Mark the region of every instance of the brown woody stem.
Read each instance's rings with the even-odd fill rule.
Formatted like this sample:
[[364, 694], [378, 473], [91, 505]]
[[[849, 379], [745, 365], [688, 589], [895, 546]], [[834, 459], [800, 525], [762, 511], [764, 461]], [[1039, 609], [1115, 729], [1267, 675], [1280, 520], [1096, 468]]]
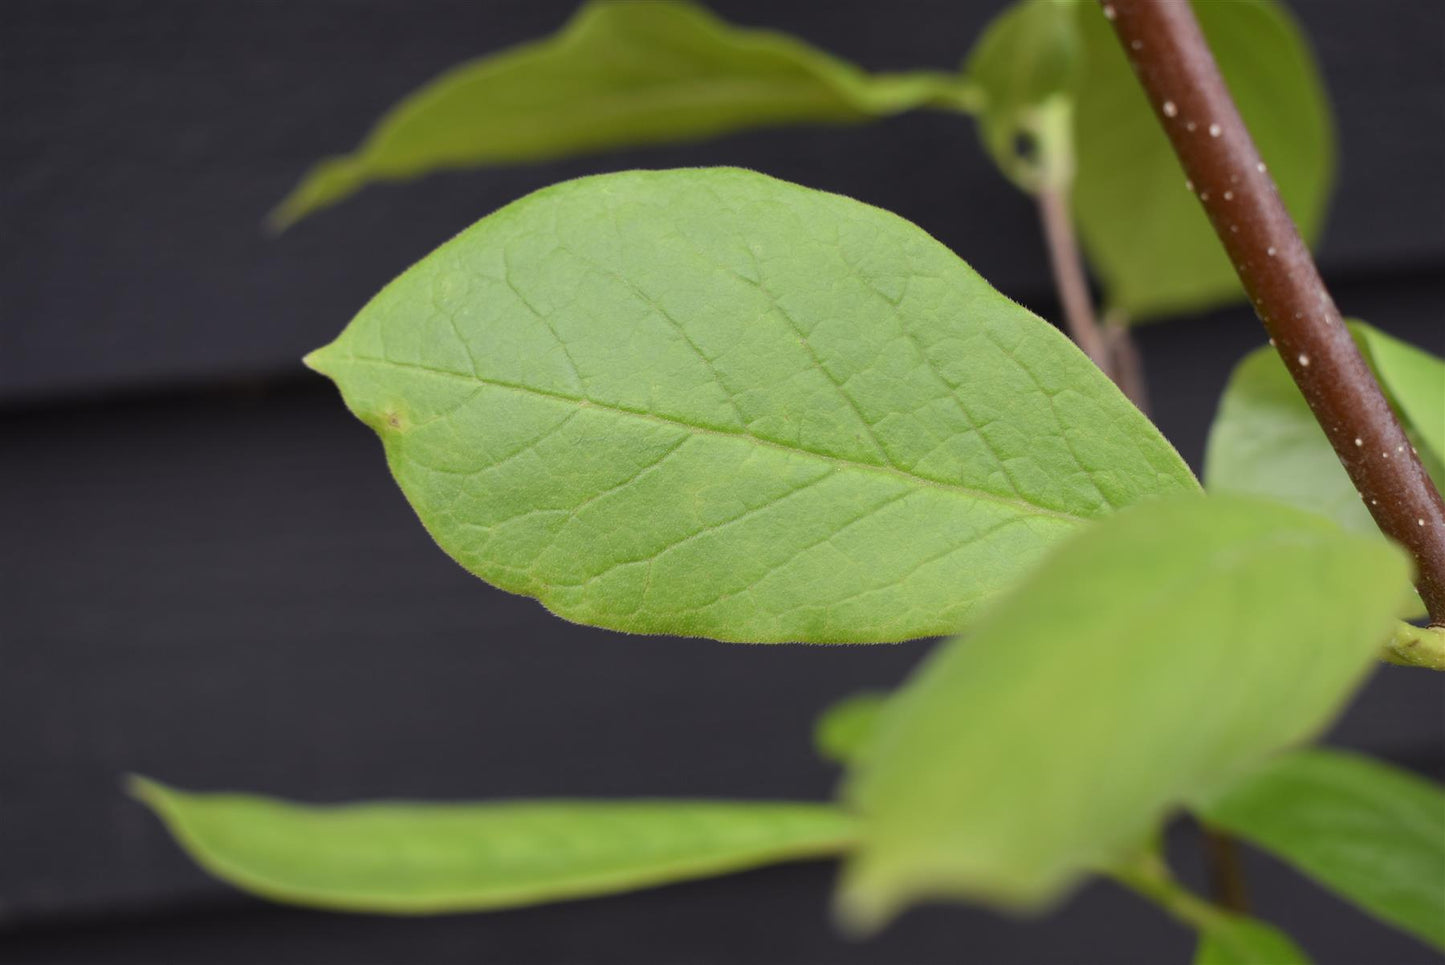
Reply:
[[1308, 249], [1283, 204], [1217, 68], [1189, 4], [1175, 0], [1107, 0], [1102, 4], [1192, 185], [1275, 346], [1382, 532], [1407, 548], [1416, 562], [1418, 589], [1434, 624], [1445, 624], [1445, 506], [1355, 344], [1322, 281]]

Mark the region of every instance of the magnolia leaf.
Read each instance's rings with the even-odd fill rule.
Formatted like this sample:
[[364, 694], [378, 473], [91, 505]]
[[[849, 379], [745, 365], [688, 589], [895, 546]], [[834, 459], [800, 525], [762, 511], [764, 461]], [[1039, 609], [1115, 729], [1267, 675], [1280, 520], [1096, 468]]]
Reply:
[[967, 58], [966, 74], [978, 90], [980, 104], [977, 115], [982, 141], [1002, 172], [1023, 189], [1031, 192], [1054, 176], [1067, 176], [1069, 145], [1053, 136], [1059, 132], [1068, 140], [1068, 106], [1077, 83], [1081, 64], [1079, 31], [1073, 7], [1055, 0], [1023, 0], [1006, 9], [989, 24]]
[[279, 228], [342, 199], [372, 181], [406, 179], [437, 170], [540, 161], [627, 147], [699, 140], [747, 129], [801, 123], [857, 123], [925, 106], [967, 110], [974, 97], [957, 75], [931, 72], [873, 75], [783, 33], [735, 28], [696, 4], [673, 2], [593, 2], [583, 5], [557, 35], [474, 60], [448, 71], [389, 110], [354, 153], [321, 161], [279, 206], [272, 219]]
[[1259, 920], [1240, 916], [1222, 914], [1214, 924], [1203, 930], [1202, 939], [1194, 960], [1194, 965], [1310, 965], [1310, 960], [1292, 939], [1273, 926]]
[[893, 699], [850, 774], [846, 797], [862, 816], [859, 846], [847, 869], [841, 897], [846, 918], [861, 928], [876, 927], [915, 899], [954, 896], [1026, 911], [1051, 904], [1089, 872], [1116, 867], [1134, 853], [1172, 809], [1236, 777], [1275, 751], [1308, 738], [1327, 724], [1372, 665], [1410, 565], [1401, 551], [1381, 541], [1346, 533], [1325, 519], [1276, 504], [1234, 497], [1188, 497], [1151, 501], [1097, 524], [1063, 546], [981, 617], [972, 633], [943, 644]]
[[878, 692], [862, 692], [842, 699], [829, 706], [815, 723], [814, 744], [820, 756], [835, 763], [847, 764], [856, 758], [876, 728], [878, 719], [888, 699], [889, 694]]
[[1062, 537], [1144, 496], [1197, 488], [1179, 455], [1059, 331], [1000, 295], [954, 255], [908, 221], [857, 202], [733, 168], [604, 174], [546, 188], [485, 218], [401, 276], [372, 301], [337, 340], [306, 360], [337, 382], [350, 409], [380, 433], [391, 469], [430, 533], [465, 568], [507, 591], [532, 596], [566, 619], [619, 630], [765, 642], [890, 641], [952, 632]]
[[[1379, 535], [1378, 528], [1295, 383], [1275, 351], [1266, 347], [1249, 354], [1236, 368], [1227, 385], [1208, 438], [1204, 479], [1210, 491], [1243, 493], [1265, 496], [1325, 515], [1351, 531]], [[1411, 438], [1415, 440], [1425, 466], [1438, 485], [1445, 485], [1445, 472], [1441, 469], [1445, 446], [1445, 362], [1362, 323], [1351, 322], [1351, 330]], [[1425, 613], [1417, 595], [1405, 608], [1406, 616]]]
[[1230, 786], [1199, 809], [1210, 823], [1270, 852], [1378, 918], [1411, 933], [1445, 952], [1445, 790], [1435, 783], [1369, 758], [1337, 751], [1309, 750], [1284, 756]]
[[[1074, 134], [1077, 168], [1074, 208], [1082, 241], [1111, 307], [1135, 321], [1176, 313], [1197, 311], [1243, 298], [1241, 286], [1200, 205], [1186, 187], [1185, 176], [1098, 3], [1078, 3], [1076, 7], [1085, 50], [1083, 76], [1077, 89]], [[1270, 0], [1194, 3], [1194, 10], [1220, 69], [1283, 200], [1307, 240], [1319, 237], [1334, 171], [1335, 141], [1327, 94], [1305, 38], [1283, 6]], [[1205, 137], [1213, 118], [1179, 115], [1165, 119]]]
[[426, 914], [499, 909], [628, 891], [673, 882], [712, 876], [780, 862], [834, 855], [851, 846], [855, 822], [840, 810], [822, 804], [685, 801], [538, 801], [468, 804], [383, 803], [314, 806], [243, 794], [203, 794], [179, 791], [145, 779], [133, 779], [133, 792], [157, 813], [180, 844], [206, 870], [237, 887], [274, 900], [330, 909], [393, 914]]

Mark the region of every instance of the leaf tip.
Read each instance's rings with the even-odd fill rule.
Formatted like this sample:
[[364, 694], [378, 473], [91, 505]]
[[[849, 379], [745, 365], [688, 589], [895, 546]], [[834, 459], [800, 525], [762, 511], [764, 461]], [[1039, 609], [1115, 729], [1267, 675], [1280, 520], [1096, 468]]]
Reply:
[[160, 813], [163, 809], [164, 804], [171, 794], [171, 789], [164, 784], [139, 774], [127, 774], [123, 780], [124, 791], [132, 798], [144, 804], [153, 811]]
[[872, 895], [858, 889], [849, 887], [844, 889], [834, 902], [833, 917], [836, 926], [841, 933], [851, 940], [863, 940], [874, 936], [886, 926], [893, 916], [892, 909]]
[[335, 377], [330, 364], [330, 351], [335, 343], [331, 343], [307, 353], [301, 360], [306, 367], [334, 381]]
[[908, 903], [907, 896], [880, 876], [865, 859], [850, 862], [833, 901], [832, 916], [838, 930], [850, 939], [861, 940], [875, 936], [890, 924]]
[[266, 216], [264, 220], [265, 231], [272, 236], [278, 236], [304, 218], [347, 197], [357, 191], [367, 179], [368, 174], [363, 163], [351, 154], [326, 158], [315, 164]]

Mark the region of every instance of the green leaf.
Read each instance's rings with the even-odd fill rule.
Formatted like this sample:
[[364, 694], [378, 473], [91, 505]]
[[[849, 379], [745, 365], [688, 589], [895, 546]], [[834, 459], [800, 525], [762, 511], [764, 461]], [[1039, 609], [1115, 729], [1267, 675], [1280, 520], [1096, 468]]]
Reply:
[[1445, 793], [1439, 785], [1394, 767], [1361, 756], [1334, 751], [1310, 750], [1284, 756], [1230, 786], [1200, 808], [1203, 816], [1213, 824], [1273, 854], [1380, 919], [1445, 950]]
[[333, 909], [394, 914], [422, 914], [499, 909], [613, 893], [742, 870], [772, 863], [834, 855], [851, 846], [854, 821], [835, 807], [814, 804], [683, 801], [550, 801], [468, 804], [378, 803], [312, 807], [254, 795], [185, 793], [145, 779], [133, 779], [133, 792], [157, 813], [187, 852], [212, 874], [240, 888], [279, 901]]
[[847, 796], [863, 818], [859, 847], [846, 872], [843, 909], [860, 928], [875, 927], [913, 900], [933, 896], [973, 899], [1008, 908], [1035, 909], [1055, 901], [1085, 874], [1117, 865], [1135, 852], [1171, 809], [1230, 780], [1276, 750], [1309, 738], [1330, 720], [1373, 663], [1409, 565], [1402, 552], [1382, 542], [1345, 533], [1324, 519], [1275, 504], [1233, 497], [1179, 497], [1142, 504], [1098, 524], [1063, 546], [981, 618], [972, 634], [945, 642], [894, 699], [850, 777]]
[[1234, 915], [1221, 915], [1216, 923], [1205, 930], [1193, 965], [1309, 965], [1310, 960], [1295, 942], [1277, 928], [1259, 920]]
[[566, 619], [626, 631], [704, 636], [733, 641], [889, 641], [952, 632], [1063, 536], [1149, 494], [1196, 489], [1186, 466], [1146, 419], [1057, 330], [1000, 295], [948, 250], [907, 221], [857, 202], [731, 168], [611, 174], [559, 184], [485, 218], [392, 283], [363, 310], [337, 341], [307, 359], [338, 383], [350, 408], [381, 435], [391, 469], [432, 536], [461, 564], [497, 587], [536, 598]]
[[[1082, 241], [1111, 306], [1136, 321], [1175, 313], [1196, 311], [1243, 298], [1241, 286], [1197, 199], [1186, 189], [1185, 176], [1112, 30], [1096, 3], [1077, 4], [1085, 52], [1084, 77], [1078, 89], [1075, 117], [1077, 174], [1073, 203]], [[1268, 0], [1195, 3], [1194, 8], [1221, 71], [1284, 202], [1308, 240], [1317, 238], [1322, 227], [1334, 170], [1334, 133], [1327, 95], [1305, 38], [1282, 5]], [[1167, 122], [1180, 125], [1194, 124], [1203, 137], [1212, 119], [1178, 115]]]
[[989, 24], [967, 59], [966, 73], [980, 93], [978, 120], [983, 143], [1003, 173], [1026, 191], [1034, 190], [1053, 173], [1049, 169], [1068, 162], [1054, 155], [1061, 150], [1067, 159], [1069, 146], [1053, 141], [1051, 119], [1072, 98], [1081, 65], [1080, 37], [1073, 6], [1053, 0], [1025, 0], [1006, 9]]
[[452, 69], [390, 109], [355, 152], [318, 163], [272, 216], [278, 228], [342, 199], [371, 181], [407, 179], [436, 170], [539, 161], [627, 147], [699, 140], [745, 129], [803, 123], [857, 123], [925, 106], [967, 110], [974, 97], [957, 75], [929, 72], [873, 75], [783, 33], [734, 28], [694, 3], [594, 2], [585, 4], [556, 36], [480, 58]]
[[819, 755], [825, 759], [840, 764], [847, 764], [855, 759], [875, 731], [879, 717], [888, 699], [889, 694], [878, 692], [862, 692], [842, 699], [829, 706], [815, 723], [814, 742]]
[[[1380, 535], [1377, 527], [1284, 364], [1272, 348], [1262, 348], [1248, 355], [1236, 368], [1227, 385], [1208, 438], [1204, 479], [1210, 491], [1245, 493], [1276, 499], [1326, 516], [1353, 532]], [[1351, 322], [1351, 330], [1409, 434], [1421, 448], [1422, 461], [1438, 485], [1445, 485], [1441, 459], [1445, 452], [1440, 436], [1445, 432], [1445, 362], [1361, 323]], [[1416, 596], [1405, 608], [1406, 615], [1423, 614], [1424, 606]]]

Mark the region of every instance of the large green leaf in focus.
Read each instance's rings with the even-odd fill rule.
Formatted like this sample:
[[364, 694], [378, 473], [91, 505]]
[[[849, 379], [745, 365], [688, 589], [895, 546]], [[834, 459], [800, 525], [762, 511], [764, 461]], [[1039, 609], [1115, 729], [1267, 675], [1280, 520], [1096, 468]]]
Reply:
[[[1266, 347], [1249, 354], [1236, 368], [1226, 388], [1210, 432], [1205, 461], [1205, 483], [1211, 491], [1244, 493], [1265, 496], [1325, 515], [1351, 531], [1378, 535], [1379, 531], [1304, 398], [1275, 351]], [[1445, 472], [1441, 469], [1445, 446], [1445, 361], [1390, 337], [1363, 323], [1351, 322], [1351, 330], [1437, 485], [1445, 485]], [[1405, 608], [1412, 614], [1423, 614], [1424, 608], [1417, 598]]]
[[1104, 520], [1066, 544], [980, 618], [973, 633], [945, 642], [887, 706], [851, 774], [847, 796], [864, 820], [842, 891], [843, 910], [858, 927], [875, 927], [916, 899], [952, 896], [1020, 910], [1039, 908], [1059, 898], [1085, 874], [1119, 865], [1135, 852], [1170, 810], [1228, 781], [1282, 747], [1307, 739], [1328, 722], [1368, 671], [1389, 625], [1409, 563], [1399, 550], [1375, 539], [1349, 534], [1316, 515], [1249, 498], [1195, 496], [1153, 501]]
[[956, 75], [932, 72], [874, 75], [782, 33], [734, 28], [692, 2], [634, 2], [587, 2], [556, 36], [474, 60], [447, 72], [390, 109], [355, 152], [320, 162], [279, 206], [272, 219], [280, 227], [338, 201], [372, 181], [404, 179], [443, 169], [538, 161], [625, 147], [697, 140], [745, 129], [799, 123], [856, 123], [930, 105], [966, 110], [973, 97]]
[[497, 909], [621, 892], [781, 862], [836, 854], [851, 845], [855, 822], [836, 808], [821, 804], [682, 801], [545, 801], [472, 804], [380, 803], [314, 807], [246, 794], [191, 794], [138, 778], [133, 789], [161, 818], [189, 854], [208, 871], [231, 884], [274, 900], [332, 909], [397, 914], [423, 914]]
[[[1120, 42], [1096, 2], [1076, 4], [1085, 51], [1083, 78], [1078, 88], [1074, 126], [1077, 163], [1074, 209], [1085, 250], [1105, 289], [1107, 302], [1133, 321], [1204, 309], [1243, 298], [1241, 286], [1196, 197], [1186, 189], [1184, 173], [1121, 48]], [[1192, 5], [1215, 58], [1281, 196], [1307, 240], [1314, 241], [1322, 228], [1334, 170], [1335, 142], [1328, 97], [1306, 39], [1283, 6], [1271, 0], [1233, 0]], [[1165, 120], [1172, 125], [1194, 125], [1193, 135], [1206, 138], [1213, 118], [1179, 115]]]
[[465, 567], [498, 587], [537, 598], [564, 618], [614, 629], [746, 641], [887, 641], [952, 632], [1063, 537], [1141, 497], [1197, 488], [1185, 465], [1151, 425], [1059, 331], [997, 293], [964, 263], [914, 225], [876, 208], [738, 169], [608, 174], [555, 185], [486, 217], [393, 282], [308, 363], [337, 381], [350, 408], [381, 435], [391, 469], [431, 534]]
[[1201, 812], [1211, 823], [1270, 852], [1377, 917], [1445, 950], [1445, 793], [1439, 785], [1389, 765], [1353, 754], [1311, 749], [1282, 757], [1234, 784], [1202, 806]]

